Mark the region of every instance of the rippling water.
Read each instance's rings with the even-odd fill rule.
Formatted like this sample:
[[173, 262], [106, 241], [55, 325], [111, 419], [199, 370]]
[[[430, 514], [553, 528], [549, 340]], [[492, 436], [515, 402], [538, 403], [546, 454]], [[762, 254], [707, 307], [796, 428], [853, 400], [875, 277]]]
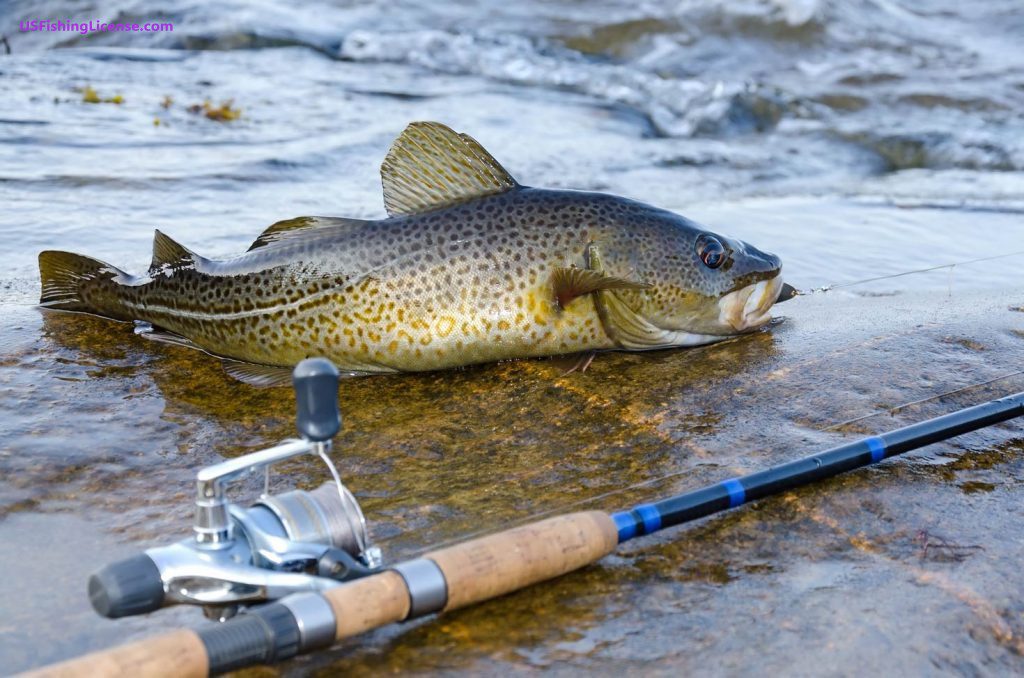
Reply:
[[[296, 7], [253, 2], [113, 1], [98, 9], [75, 2], [13, 0], [0, 6], [0, 28], [12, 51], [0, 57], [0, 217], [6, 265], [0, 283], [0, 536], [11, 546], [2, 550], [0, 654], [14, 670], [176, 623], [201, 623], [186, 611], [165, 611], [140, 620], [97, 621], [85, 603], [84, 578], [99, 564], [187, 531], [189, 477], [200, 464], [267, 445], [290, 433], [290, 396], [236, 385], [205, 355], [144, 343], [121, 324], [37, 311], [37, 251], [54, 247], [87, 253], [134, 272], [146, 268], [154, 227], [209, 257], [237, 253], [272, 221], [310, 213], [376, 218], [384, 214], [377, 168], [391, 140], [411, 120], [436, 119], [474, 135], [524, 184], [609, 191], [672, 209], [783, 256], [788, 281], [802, 289], [883, 278], [792, 301], [774, 333], [695, 351], [601, 357], [587, 374], [564, 379], [555, 364], [536, 360], [439, 374], [362, 380], [342, 386], [346, 431], [336, 454], [392, 556], [679, 470], [666, 492], [780, 461], [853, 433], [834, 424], [872, 413], [863, 430], [892, 426], [888, 407], [1014, 373], [1024, 354], [1024, 283], [1024, 105], [1024, 12], [1018, 0], [898, 2], [888, 0], [692, 2], [305, 2]], [[405, 670], [710, 670], [735, 674], [770, 667], [806, 672], [1023, 670], [1021, 576], [1016, 570], [1022, 464], [1019, 427], [966, 437], [967, 461], [951, 461], [952, 447], [665, 537], [552, 586], [400, 632], [388, 631], [285, 668], [286, 672]], [[31, 18], [174, 22], [173, 34], [19, 33], [18, 21]], [[1024, 385], [1012, 377], [897, 416], [907, 421]], [[920, 531], [984, 548], [983, 557], [930, 557], [914, 544]], [[231, 101], [242, 117], [222, 123], [188, 111], [204, 101]], [[320, 482], [313, 467], [290, 470], [279, 486]], [[999, 255], [1003, 258], [894, 278], [894, 274]], [[735, 629], [737, 610], [764, 620], [764, 628]], [[84, 87], [123, 103], [83, 103]], [[632, 493], [596, 504], [611, 509], [647, 495]], [[56, 614], [67, 620], [61, 634], [45, 630]]]

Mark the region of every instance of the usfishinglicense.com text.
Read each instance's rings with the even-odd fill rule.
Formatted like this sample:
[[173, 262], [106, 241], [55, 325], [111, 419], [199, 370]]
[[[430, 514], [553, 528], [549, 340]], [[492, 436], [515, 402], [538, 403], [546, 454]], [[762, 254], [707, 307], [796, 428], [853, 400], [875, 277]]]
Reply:
[[19, 28], [21, 32], [74, 32], [83, 35], [98, 32], [173, 32], [173, 24], [168, 22], [159, 23], [155, 22], [149, 22], [142, 24], [109, 23], [96, 20], [74, 22], [70, 21], [45, 19], [34, 19], [19, 21]]

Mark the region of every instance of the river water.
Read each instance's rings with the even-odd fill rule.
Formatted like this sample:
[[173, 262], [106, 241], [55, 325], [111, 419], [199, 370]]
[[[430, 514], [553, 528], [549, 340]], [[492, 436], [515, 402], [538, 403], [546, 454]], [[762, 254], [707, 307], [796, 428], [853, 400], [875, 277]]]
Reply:
[[[608, 191], [669, 208], [782, 256], [788, 282], [804, 290], [836, 285], [780, 306], [774, 331], [694, 350], [600, 356], [586, 373], [566, 376], [559, 361], [520, 361], [450, 372], [348, 380], [340, 391], [345, 427], [333, 454], [392, 562], [437, 543], [571, 505], [612, 509], [794, 458], [821, 447], [1024, 388], [1024, 188], [1024, 9], [1016, 0], [647, 2], [309, 2], [287, 7], [270, 3], [122, 0], [87, 8], [75, 2], [13, 0], [0, 5], [0, 26], [12, 53], [0, 46], [0, 224], [6, 261], [0, 280], [0, 654], [4, 670], [18, 670], [178, 625], [208, 623], [190, 609], [113, 622], [96, 618], [85, 597], [86, 576], [103, 563], [188, 534], [192, 477], [199, 466], [271, 444], [292, 433], [290, 393], [233, 383], [208, 356], [144, 341], [120, 323], [38, 310], [37, 253], [50, 247], [86, 253], [136, 273], [148, 265], [154, 227], [209, 257], [240, 253], [268, 223], [302, 214], [383, 217], [378, 167], [392, 139], [412, 120], [439, 120], [476, 137], [525, 185]], [[472, 610], [376, 633], [281, 667], [285, 675], [381, 671], [741, 673], [771, 670], [797, 675], [881, 672], [990, 674], [1024, 670], [1024, 577], [1019, 568], [1024, 447], [1020, 426], [1007, 425], [635, 544], [588, 570]], [[173, 22], [173, 33], [20, 33], [20, 20]], [[276, 489], [320, 484], [323, 469], [296, 463], [275, 477]], [[238, 119], [215, 121], [189, 108], [228, 101]], [[898, 277], [886, 276], [976, 259], [987, 260]], [[952, 395], [893, 411], [893, 407], [959, 389]]]

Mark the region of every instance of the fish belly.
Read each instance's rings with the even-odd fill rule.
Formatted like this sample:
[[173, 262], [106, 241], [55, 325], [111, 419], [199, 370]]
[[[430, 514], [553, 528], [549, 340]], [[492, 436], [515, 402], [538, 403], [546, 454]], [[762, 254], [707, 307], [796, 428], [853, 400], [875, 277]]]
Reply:
[[319, 336], [325, 355], [348, 369], [364, 371], [425, 371], [516, 358], [549, 356], [611, 347], [590, 296], [576, 300], [565, 309], [559, 307], [550, 287], [550, 263], [527, 265], [487, 250], [460, 260], [460, 255], [420, 262], [403, 262], [402, 266], [380, 270], [341, 291], [336, 308], [327, 317], [319, 316], [312, 326], [329, 328]]

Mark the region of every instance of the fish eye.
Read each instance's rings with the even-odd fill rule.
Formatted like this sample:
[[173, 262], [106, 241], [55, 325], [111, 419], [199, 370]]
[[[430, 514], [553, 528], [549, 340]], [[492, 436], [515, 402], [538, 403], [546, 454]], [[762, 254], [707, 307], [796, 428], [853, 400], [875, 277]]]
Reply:
[[721, 242], [715, 237], [708, 235], [701, 235], [697, 240], [695, 246], [696, 251], [701, 260], [708, 268], [715, 269], [719, 268], [726, 259], [726, 254], [725, 249]]

